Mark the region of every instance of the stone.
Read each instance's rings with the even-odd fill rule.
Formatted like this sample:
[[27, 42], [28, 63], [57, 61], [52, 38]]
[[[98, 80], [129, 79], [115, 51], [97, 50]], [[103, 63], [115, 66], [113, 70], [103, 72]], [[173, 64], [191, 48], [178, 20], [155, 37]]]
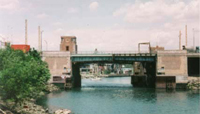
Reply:
[[30, 108], [26, 105], [24, 105], [23, 108]]
[[71, 112], [71, 110], [65, 109], [59, 109], [55, 111], [55, 114], [70, 114]]

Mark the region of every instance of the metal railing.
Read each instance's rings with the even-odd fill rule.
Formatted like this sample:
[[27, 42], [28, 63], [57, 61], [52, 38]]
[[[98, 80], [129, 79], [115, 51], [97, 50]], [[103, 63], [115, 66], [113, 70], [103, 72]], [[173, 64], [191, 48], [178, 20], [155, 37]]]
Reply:
[[140, 51], [140, 53], [137, 51], [79, 51], [77, 52], [72, 52], [71, 55], [103, 55], [118, 54], [141, 54], [145, 53], [145, 54], [150, 52], [146, 51]]

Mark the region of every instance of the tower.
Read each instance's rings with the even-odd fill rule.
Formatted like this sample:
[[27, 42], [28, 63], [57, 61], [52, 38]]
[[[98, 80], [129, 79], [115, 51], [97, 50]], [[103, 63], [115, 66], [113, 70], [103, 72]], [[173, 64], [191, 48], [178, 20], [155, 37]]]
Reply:
[[60, 47], [60, 51], [67, 51], [71, 53], [76, 53], [77, 51], [76, 37], [74, 36], [61, 36], [61, 42]]
[[179, 50], [181, 50], [181, 35], [182, 35], [180, 30], [179, 33]]
[[27, 45], [28, 44], [27, 41], [28, 37], [27, 32], [27, 18], [25, 21], [25, 44]]

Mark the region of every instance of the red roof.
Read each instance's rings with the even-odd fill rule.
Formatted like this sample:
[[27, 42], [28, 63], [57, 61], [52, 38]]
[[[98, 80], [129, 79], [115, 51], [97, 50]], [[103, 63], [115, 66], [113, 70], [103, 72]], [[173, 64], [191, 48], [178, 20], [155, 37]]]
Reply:
[[11, 49], [12, 48], [15, 50], [21, 50], [25, 53], [29, 51], [30, 49], [30, 45], [26, 45], [22, 44], [23, 45], [11, 45]]

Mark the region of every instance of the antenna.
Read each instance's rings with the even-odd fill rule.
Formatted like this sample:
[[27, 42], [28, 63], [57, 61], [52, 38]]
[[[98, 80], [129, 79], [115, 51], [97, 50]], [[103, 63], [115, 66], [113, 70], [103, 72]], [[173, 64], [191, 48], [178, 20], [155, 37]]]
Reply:
[[27, 38], [28, 40], [27, 31], [27, 18], [25, 21], [25, 43], [27, 46]]

